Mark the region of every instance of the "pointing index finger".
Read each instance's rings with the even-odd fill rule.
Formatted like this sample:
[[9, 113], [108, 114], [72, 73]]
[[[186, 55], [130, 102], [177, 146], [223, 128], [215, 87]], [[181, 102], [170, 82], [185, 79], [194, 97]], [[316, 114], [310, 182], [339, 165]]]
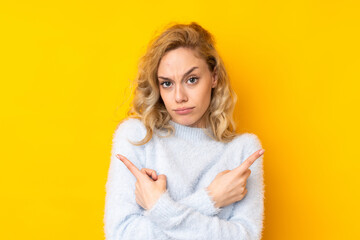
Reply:
[[264, 151], [264, 149], [259, 149], [246, 159], [241, 165], [236, 168], [235, 167], [236, 171], [242, 171], [240, 172], [244, 171], [250, 167], [255, 161], [256, 160], [262, 155], [263, 155]]
[[125, 157], [119, 154], [117, 154], [116, 157], [120, 159], [130, 171], [137, 179], [142, 176], [142, 174], [140, 170], [129, 160]]

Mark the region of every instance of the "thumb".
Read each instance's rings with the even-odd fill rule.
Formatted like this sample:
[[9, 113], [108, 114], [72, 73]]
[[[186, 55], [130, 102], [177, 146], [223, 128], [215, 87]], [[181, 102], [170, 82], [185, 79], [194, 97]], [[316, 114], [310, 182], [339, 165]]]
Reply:
[[224, 175], [231, 171], [232, 170], [225, 170], [221, 172], [217, 175], [220, 176]]

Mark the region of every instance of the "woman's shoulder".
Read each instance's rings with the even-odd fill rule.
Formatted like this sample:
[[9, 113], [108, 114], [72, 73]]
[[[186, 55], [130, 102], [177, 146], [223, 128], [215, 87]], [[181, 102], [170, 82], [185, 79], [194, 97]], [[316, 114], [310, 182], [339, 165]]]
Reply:
[[127, 117], [120, 121], [119, 125], [118, 123], [118, 128], [125, 128], [123, 127], [130, 128], [144, 128], [145, 130], [145, 127], [141, 120], [139, 118], [131, 117]]
[[243, 133], [241, 133], [236, 136], [233, 141], [236, 144], [240, 144], [244, 146], [248, 149], [258, 149], [262, 148], [262, 144], [261, 141], [257, 135], [253, 133], [245, 132]]
[[131, 117], [128, 117], [120, 121], [114, 133], [114, 138], [127, 137], [127, 138], [133, 140], [131, 141], [136, 141], [140, 140], [144, 138], [146, 134], [146, 128], [145, 126], [140, 119]]

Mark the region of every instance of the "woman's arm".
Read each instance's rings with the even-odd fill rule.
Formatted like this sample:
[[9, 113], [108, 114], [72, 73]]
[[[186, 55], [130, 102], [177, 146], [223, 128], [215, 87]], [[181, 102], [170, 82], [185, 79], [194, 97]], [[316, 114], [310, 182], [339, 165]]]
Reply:
[[197, 211], [207, 216], [214, 216], [220, 213], [222, 209], [223, 208], [219, 208], [215, 207], [215, 203], [209, 192], [206, 187], [199, 189], [193, 193], [182, 199], [177, 202], [179, 203], [192, 208]]
[[145, 159], [145, 153], [144, 146], [138, 146], [132, 145], [129, 141], [137, 141], [142, 140], [146, 131], [137, 119], [128, 119], [120, 124], [113, 135], [111, 154], [111, 158], [107, 177], [106, 186], [105, 208], [104, 215], [104, 230], [106, 240], [153, 239], [170, 239], [161, 231], [157, 231], [158, 228], [154, 227], [154, 223], [150, 221], [147, 217], [143, 216], [144, 211], [136, 201], [135, 196], [135, 185], [136, 179], [126, 167], [116, 156], [116, 154], [121, 154], [133, 160], [133, 164], [141, 169], [141, 164], [140, 159]]
[[[143, 138], [140, 131], [142, 126], [132, 119], [121, 124], [114, 133], [111, 155], [111, 160], [108, 172], [108, 176], [106, 184], [105, 213], [104, 218], [104, 227], [105, 235], [107, 240], [129, 239], [170, 239], [162, 231], [158, 232], [153, 222], [143, 215], [144, 209], [139, 206], [135, 198], [135, 185], [136, 179], [119, 159], [114, 155], [121, 154], [128, 157], [138, 169], [142, 169], [142, 164], [139, 160], [145, 158], [144, 146], [135, 146], [128, 142], [128, 139], [134, 141], [138, 140]], [[209, 196], [203, 191], [199, 190], [183, 199], [187, 204], [195, 209], [197, 206], [211, 214], [214, 208]]]
[[[231, 217], [227, 220], [218, 218], [217, 216], [209, 216], [202, 214], [194, 209], [173, 200], [167, 191], [161, 196], [156, 204], [150, 210], [143, 213], [166, 234], [172, 238], [177, 239], [243, 239], [241, 240], [250, 239], [261, 239], [263, 224], [263, 214], [264, 210], [263, 201], [264, 196], [263, 185], [263, 180], [262, 155], [250, 168], [252, 173], [247, 182], [248, 194], [240, 201], [235, 203], [234, 209]], [[260, 140], [253, 134], [248, 134], [248, 144], [245, 159], [255, 151], [261, 148]]]
[[[157, 229], [151, 221], [143, 215], [144, 210], [138, 205], [135, 199], [135, 180], [133, 176], [129, 175], [129, 171], [124, 168], [124, 164], [118, 159], [115, 157], [115, 153], [112, 153], [106, 186], [105, 212], [104, 221], [104, 227], [106, 240], [151, 239], [170, 239], [161, 231], [156, 231]], [[134, 159], [134, 155], [126, 154]], [[134, 161], [135, 166], [140, 162]]]

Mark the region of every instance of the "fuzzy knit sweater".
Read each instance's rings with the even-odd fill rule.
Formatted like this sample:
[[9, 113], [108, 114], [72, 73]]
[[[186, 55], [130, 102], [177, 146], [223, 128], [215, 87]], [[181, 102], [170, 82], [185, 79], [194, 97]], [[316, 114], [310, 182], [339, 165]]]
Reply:
[[[214, 179], [219, 172], [236, 168], [253, 153], [262, 148], [261, 143], [256, 135], [252, 133], [243, 133], [239, 135], [229, 143], [222, 143], [211, 138], [202, 129], [179, 124], [170, 120], [170, 124], [175, 127], [175, 133], [169, 137], [159, 137], [166, 135], [164, 130], [158, 130], [149, 142], [141, 146], [132, 145], [129, 141], [140, 141], [146, 136], [146, 128], [140, 120], [132, 118], [128, 118], [119, 125], [113, 136], [111, 158], [106, 185], [104, 224], [105, 236], [107, 240], [124, 240], [173, 239], [190, 240], [194, 239], [219, 240], [252, 240], [261, 239], [263, 226], [264, 208], [263, 155], [250, 166], [251, 174], [247, 180], [247, 193], [242, 200], [221, 208], [216, 208], [213, 200], [206, 189]], [[144, 168], [154, 169], [158, 175], [165, 174], [167, 178], [167, 189], [151, 209], [146, 210], [137, 204], [135, 197], [135, 188], [136, 178], [116, 156], [116, 154], [124, 155], [140, 170]]]

